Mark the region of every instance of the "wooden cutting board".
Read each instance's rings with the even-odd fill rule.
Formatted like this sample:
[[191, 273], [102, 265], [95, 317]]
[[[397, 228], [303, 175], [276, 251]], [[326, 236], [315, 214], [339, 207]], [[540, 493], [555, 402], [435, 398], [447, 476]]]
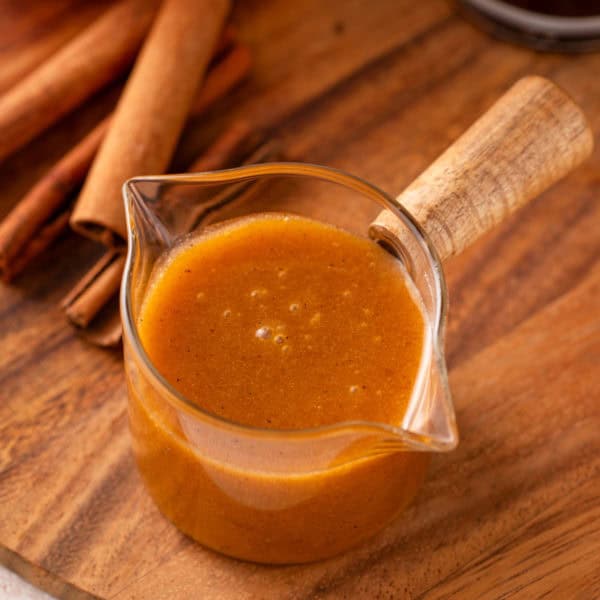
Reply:
[[[583, 167], [447, 266], [451, 303], [447, 349], [462, 441], [458, 451], [435, 457], [427, 483], [409, 512], [368, 544], [341, 557], [308, 566], [266, 567], [231, 560], [195, 545], [161, 517], [142, 488], [130, 451], [125, 412], [126, 396], [120, 354], [87, 346], [65, 323], [56, 303], [98, 255], [98, 248], [70, 234], [12, 286], [0, 288], [0, 560], [46, 590], [65, 598], [468, 598], [600, 598], [600, 151]], [[565, 87], [585, 109], [596, 132], [600, 131], [600, 54], [561, 56], [536, 53], [494, 41], [464, 22], [450, 3], [440, 0], [334, 1], [245, 0], [236, 7], [233, 18], [257, 58], [253, 78], [185, 134], [178, 156], [183, 165], [227, 119], [239, 114], [281, 139], [288, 157], [340, 167], [364, 177], [391, 192], [398, 192], [515, 80], [528, 72], [546, 75]], [[108, 4], [69, 0], [18, 3], [0, 0], [0, 73], [19, 60], [33, 60], [44, 44], [57, 44]], [[109, 109], [116, 94], [108, 90], [0, 166], [0, 214], [4, 214], [45, 168]]]

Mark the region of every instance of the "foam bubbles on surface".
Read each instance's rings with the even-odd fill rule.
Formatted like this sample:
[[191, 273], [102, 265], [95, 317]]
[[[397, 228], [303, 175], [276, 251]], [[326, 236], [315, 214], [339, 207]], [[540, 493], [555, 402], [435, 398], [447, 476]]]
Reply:
[[256, 299], [263, 298], [267, 296], [269, 291], [265, 288], [256, 288], [250, 292], [250, 297]]
[[266, 326], [262, 326], [256, 330], [255, 335], [258, 338], [263, 340], [267, 340], [271, 338], [272, 334], [272, 332], [271, 328]]

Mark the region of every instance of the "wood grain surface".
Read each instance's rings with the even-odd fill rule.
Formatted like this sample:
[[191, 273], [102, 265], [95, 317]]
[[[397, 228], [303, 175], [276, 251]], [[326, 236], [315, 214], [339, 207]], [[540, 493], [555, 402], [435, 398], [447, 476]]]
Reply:
[[[87, 346], [64, 322], [57, 303], [99, 254], [98, 247], [71, 234], [11, 287], [0, 287], [0, 560], [48, 591], [65, 598], [353, 598], [600, 598], [600, 149], [585, 165], [446, 265], [451, 301], [447, 343], [451, 383], [462, 441], [457, 451], [434, 457], [428, 480], [411, 509], [369, 543], [343, 556], [318, 564], [272, 568], [235, 561], [203, 549], [183, 536], [159, 515], [142, 486], [131, 457], [126, 420], [126, 395], [120, 355]], [[354, 172], [396, 195], [520, 76], [531, 73], [547, 76], [565, 88], [585, 110], [597, 138], [600, 126], [600, 54], [569, 56], [536, 53], [492, 40], [461, 19], [451, 3], [440, 0], [331, 1], [246, 0], [235, 7], [233, 19], [257, 58], [252, 79], [185, 133], [174, 165], [184, 165], [232, 116], [244, 117], [279, 138], [289, 158], [327, 164]], [[116, 88], [105, 91], [0, 166], [0, 214], [4, 214], [46, 168], [114, 106]], [[15, 2], [0, 0], [0, 68], [39, 46], [41, 37], [72, 36], [74, 25], [94, 16], [85, 1]]]

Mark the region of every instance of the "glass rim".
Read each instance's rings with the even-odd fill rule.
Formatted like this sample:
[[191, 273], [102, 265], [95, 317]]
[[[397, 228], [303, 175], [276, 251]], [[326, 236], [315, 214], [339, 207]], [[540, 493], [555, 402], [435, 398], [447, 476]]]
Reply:
[[[191, 416], [214, 423], [220, 427], [256, 437], [295, 440], [329, 435], [348, 430], [385, 431], [395, 436], [410, 437], [410, 443], [428, 450], [444, 450], [452, 448], [456, 445], [436, 441], [401, 427], [375, 421], [359, 420], [348, 420], [315, 427], [298, 429], [272, 429], [246, 425], [221, 417], [198, 406], [181, 393], [158, 371], [142, 346], [133, 318], [131, 286], [132, 268], [135, 257], [134, 231], [130, 205], [130, 198], [139, 200], [134, 188], [138, 183], [177, 184], [207, 184], [230, 183], [267, 177], [310, 177], [345, 186], [367, 196], [389, 210], [403, 221], [426, 254], [434, 277], [435, 296], [438, 300], [431, 324], [432, 344], [431, 351], [437, 367], [445, 370], [443, 343], [448, 301], [447, 289], [441, 261], [432, 243], [412, 215], [393, 197], [364, 179], [336, 168], [309, 163], [281, 161], [248, 165], [228, 169], [187, 174], [150, 175], [131, 178], [123, 184], [122, 190], [128, 227], [128, 248], [120, 293], [120, 308], [124, 340], [128, 342], [146, 374], [171, 404], [176, 405]], [[418, 390], [415, 384], [407, 408], [412, 405]]]

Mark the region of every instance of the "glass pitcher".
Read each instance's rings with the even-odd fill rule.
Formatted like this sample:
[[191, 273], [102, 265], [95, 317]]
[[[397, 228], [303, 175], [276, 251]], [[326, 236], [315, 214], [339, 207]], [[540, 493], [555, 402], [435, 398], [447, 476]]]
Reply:
[[[591, 137], [580, 111], [557, 87], [538, 77], [519, 82], [396, 200], [360, 178], [329, 168], [301, 163], [272, 163], [207, 173], [134, 178], [123, 186], [129, 229], [129, 250], [121, 294], [126, 376], [129, 390], [129, 416], [135, 457], [144, 483], [159, 508], [178, 528], [202, 544], [230, 556], [263, 563], [299, 563], [330, 557], [356, 545], [383, 528], [410, 503], [423, 481], [430, 455], [455, 448], [458, 438], [443, 352], [447, 298], [441, 259], [461, 250], [496, 222], [571, 169], [591, 151]], [[378, 242], [400, 261], [419, 294], [427, 322], [425, 348], [408, 407], [400, 423], [347, 421], [307, 430], [282, 431], [243, 426], [210, 414], [183, 396], [161, 376], [144, 351], [137, 332], [137, 317], [154, 270], [187, 235], [225, 220], [270, 211], [293, 213], [328, 222]], [[498, 169], [510, 177], [510, 186], [498, 185]], [[565, 129], [572, 133], [566, 143]], [[473, 198], [474, 187], [481, 197]]]
[[[353, 176], [329, 168], [305, 164], [277, 163], [250, 166], [212, 173], [132, 179], [125, 186], [130, 233], [130, 252], [123, 289], [123, 313], [126, 374], [129, 386], [129, 413], [135, 455], [145, 484], [162, 512], [187, 534], [211, 548], [236, 557], [267, 563], [305, 562], [334, 555], [376, 533], [412, 500], [424, 477], [429, 453], [450, 450], [457, 444], [457, 433], [447, 381], [442, 342], [446, 307], [445, 285], [440, 263], [414, 221], [397, 202], [373, 186]], [[199, 231], [223, 220], [259, 212], [282, 210], [323, 220], [367, 234], [372, 208], [393, 211], [415, 242], [409, 249], [384, 242], [410, 269], [411, 276], [422, 301], [428, 326], [421, 368], [407, 409], [401, 424], [353, 421], [302, 431], [274, 431], [235, 424], [208, 413], [182, 396], [157, 372], [141, 346], [136, 327], [137, 316], [155, 265], [184, 240], [191, 228]], [[355, 215], [362, 215], [362, 219], [339, 210], [341, 202]], [[327, 197], [337, 199], [327, 208]]]

